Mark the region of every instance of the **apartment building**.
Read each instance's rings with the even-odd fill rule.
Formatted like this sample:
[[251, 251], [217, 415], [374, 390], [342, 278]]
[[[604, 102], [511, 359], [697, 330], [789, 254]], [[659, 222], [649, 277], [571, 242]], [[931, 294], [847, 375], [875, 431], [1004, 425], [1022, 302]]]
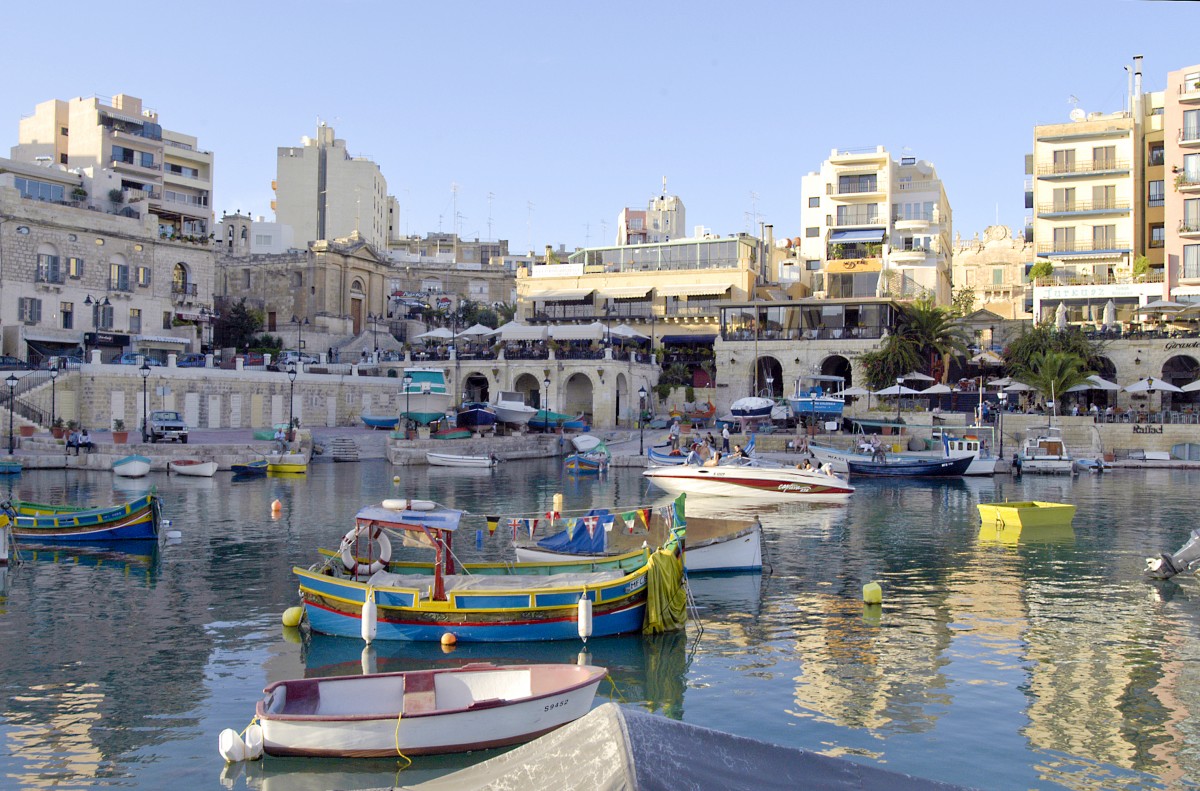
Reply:
[[399, 217], [398, 201], [387, 193], [387, 184], [377, 164], [366, 157], [350, 156], [344, 140], [336, 138], [334, 129], [321, 123], [314, 138], [303, 137], [300, 146], [277, 148], [277, 179], [271, 183], [276, 197], [271, 203], [277, 221], [293, 229], [295, 242], [301, 247], [312, 241], [348, 238], [356, 234], [379, 251], [386, 251]]
[[949, 304], [951, 297], [951, 255], [952, 213], [945, 189], [932, 164], [907, 155], [895, 161], [882, 145], [871, 149], [833, 150], [819, 171], [803, 176], [801, 186], [802, 197], [800, 258], [804, 260], [814, 294], [832, 298], [860, 298], [880, 296], [909, 299], [928, 294], [939, 304]]
[[12, 160], [57, 164], [84, 176], [75, 199], [89, 197], [93, 206], [131, 213], [157, 215], [160, 237], [208, 238], [212, 231], [211, 197], [213, 181], [213, 153], [201, 150], [196, 137], [163, 128], [157, 111], [144, 107], [141, 98], [120, 94], [106, 100], [96, 96], [43, 102], [19, 122], [18, 145], [11, 149]]
[[626, 208], [619, 213], [617, 224], [618, 231], [616, 245], [653, 244], [686, 237], [686, 211], [682, 200], [677, 196], [665, 194], [665, 178], [663, 194], [650, 198], [646, 210]]
[[1161, 238], [1164, 254], [1176, 287], [1171, 291], [1174, 298], [1185, 297], [1191, 302], [1200, 296], [1200, 64], [1169, 72], [1165, 94], [1163, 122], [1165, 133], [1160, 153], [1164, 174], [1161, 184], [1162, 217]]

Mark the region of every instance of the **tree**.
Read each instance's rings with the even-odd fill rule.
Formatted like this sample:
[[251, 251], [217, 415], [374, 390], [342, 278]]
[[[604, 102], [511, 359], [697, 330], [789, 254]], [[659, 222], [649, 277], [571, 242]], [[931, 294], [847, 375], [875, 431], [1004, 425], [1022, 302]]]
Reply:
[[1061, 402], [1069, 388], [1084, 382], [1095, 372], [1089, 370], [1084, 360], [1074, 353], [1070, 352], [1048, 350], [1034, 354], [1029, 360], [1026, 366], [1016, 371], [1019, 379], [1034, 388], [1046, 398], [1053, 398], [1055, 402]]
[[922, 363], [916, 368], [925, 372], [934, 370], [935, 364], [949, 356], [966, 356], [967, 346], [961, 328], [955, 325], [949, 312], [938, 306], [927, 296], [902, 306], [896, 334], [913, 345]]
[[1036, 262], [1030, 269], [1028, 275], [1031, 282], [1044, 277], [1050, 277], [1053, 273], [1053, 264], [1047, 259], [1043, 259]]
[[1150, 271], [1150, 267], [1148, 259], [1145, 255], [1140, 255], [1135, 258], [1132, 267], [1132, 272], [1136, 280], [1144, 280]]
[[953, 292], [950, 314], [957, 317], [963, 317], [968, 315], [973, 312], [976, 299], [976, 293], [973, 286], [963, 286]]
[[1103, 345], [1088, 339], [1079, 327], [1071, 326], [1062, 330], [1057, 329], [1052, 322], [1047, 321], [1031, 328], [1025, 328], [1019, 336], [1010, 342], [1004, 353], [1006, 366], [1012, 373], [1030, 369], [1034, 356], [1048, 352], [1069, 353], [1080, 359], [1084, 367], [1094, 370], [1099, 370], [1105, 365], [1102, 359]]
[[895, 383], [896, 378], [920, 367], [921, 358], [917, 346], [897, 333], [889, 336], [878, 350], [861, 355], [857, 362], [867, 386], [873, 390], [881, 389]]
[[220, 317], [214, 321], [214, 343], [221, 347], [232, 347], [240, 349], [252, 341], [263, 325], [263, 317], [261, 312], [247, 307], [245, 297], [238, 302], [228, 305], [220, 313]]

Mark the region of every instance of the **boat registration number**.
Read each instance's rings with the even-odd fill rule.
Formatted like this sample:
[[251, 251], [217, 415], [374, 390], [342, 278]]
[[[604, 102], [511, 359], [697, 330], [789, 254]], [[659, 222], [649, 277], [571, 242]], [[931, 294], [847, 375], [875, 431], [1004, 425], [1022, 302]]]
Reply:
[[550, 704], [544, 706], [544, 712], [548, 712], [554, 709], [565, 706], [569, 703], [569, 698], [565, 698], [561, 700], [554, 703]]
[[630, 594], [646, 586], [646, 579], [644, 575], [627, 584], [625, 591], [626, 594]]

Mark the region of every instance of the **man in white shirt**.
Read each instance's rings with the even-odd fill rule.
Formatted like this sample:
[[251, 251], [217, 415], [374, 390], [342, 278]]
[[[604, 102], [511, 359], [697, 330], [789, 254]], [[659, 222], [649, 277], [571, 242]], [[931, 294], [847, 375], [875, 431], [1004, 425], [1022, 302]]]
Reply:
[[728, 453], [730, 449], [730, 437], [731, 437], [728, 425], [722, 427], [722, 452]]

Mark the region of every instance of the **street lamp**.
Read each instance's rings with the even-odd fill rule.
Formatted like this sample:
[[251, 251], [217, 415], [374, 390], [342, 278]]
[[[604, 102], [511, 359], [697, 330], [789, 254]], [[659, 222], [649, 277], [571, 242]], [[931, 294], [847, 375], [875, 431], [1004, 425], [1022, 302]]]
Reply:
[[8, 405], [10, 414], [9, 429], [8, 453], [11, 457], [14, 452], [14, 440], [13, 417], [15, 404], [14, 399], [14, 389], [19, 380], [14, 374], [10, 374], [5, 380], [9, 390], [9, 396]]
[[[220, 318], [219, 314], [205, 306], [200, 309], [199, 314], [201, 318], [200, 336], [201, 351], [207, 353], [212, 345], [213, 338], [212, 323]], [[208, 337], [206, 343], [205, 334], [205, 325], [207, 325], [208, 331]]]
[[547, 413], [547, 422], [549, 419], [549, 409], [550, 411], [549, 397], [550, 381], [548, 377], [543, 380], [544, 390], [544, 400], [543, 409], [545, 409]]
[[382, 316], [372, 313], [368, 313], [368, 319], [372, 324], [372, 333], [374, 362], [378, 363], [378, 357], [379, 349], [377, 339], [377, 325]]
[[296, 363], [290, 363], [287, 369], [287, 374], [289, 381], [289, 418], [287, 434], [289, 445], [292, 440], [294, 421], [294, 385], [297, 375]]
[[[93, 330], [100, 330], [104, 324], [103, 317], [101, 309], [112, 305], [109, 299], [106, 295], [101, 299], [97, 299], [89, 294], [85, 297], [84, 304], [93, 308]], [[85, 333], [84, 350], [84, 362], [88, 362], [88, 351]]]
[[1004, 455], [1003, 440], [1004, 442], [1003, 427], [1003, 418], [1008, 394], [1002, 391], [998, 395], [999, 408], [998, 413], [998, 423], [997, 430], [999, 434], [999, 451], [998, 449], [999, 458], [1003, 459]]
[[901, 420], [900, 413], [901, 408], [902, 390], [904, 378], [900, 377], [896, 377], [897, 393], [897, 424], [899, 424]]
[[411, 375], [406, 373], [402, 380], [406, 397], [405, 428], [405, 438], [408, 438], [408, 426], [411, 419], [411, 386], [414, 378]]
[[297, 351], [302, 352], [304, 348], [304, 343], [302, 335], [303, 330], [303, 326], [307, 325], [310, 323], [308, 318], [301, 320], [294, 314], [291, 321], [297, 325], [298, 333], [298, 338]]
[[773, 383], [774, 379], [772, 375], [768, 373], [765, 378], [767, 386], [767, 398], [773, 398]]
[[53, 427], [56, 421], [56, 380], [59, 373], [59, 369], [57, 365], [52, 365], [49, 370], [52, 386], [51, 426]]
[[639, 428], [639, 455], [644, 455], [644, 426], [645, 404], [648, 393], [644, 385], [639, 388], [638, 394], [639, 396], [639, 418], [638, 422]]
[[143, 414], [142, 443], [149, 441], [148, 420], [148, 396], [147, 385], [148, 377], [151, 372], [151, 368], [145, 360], [139, 370], [143, 380]]
[[817, 395], [815, 389], [809, 392], [811, 410], [810, 425], [810, 435], [815, 435], [815, 427], [817, 423], [816, 419], [817, 407], [816, 401]]

